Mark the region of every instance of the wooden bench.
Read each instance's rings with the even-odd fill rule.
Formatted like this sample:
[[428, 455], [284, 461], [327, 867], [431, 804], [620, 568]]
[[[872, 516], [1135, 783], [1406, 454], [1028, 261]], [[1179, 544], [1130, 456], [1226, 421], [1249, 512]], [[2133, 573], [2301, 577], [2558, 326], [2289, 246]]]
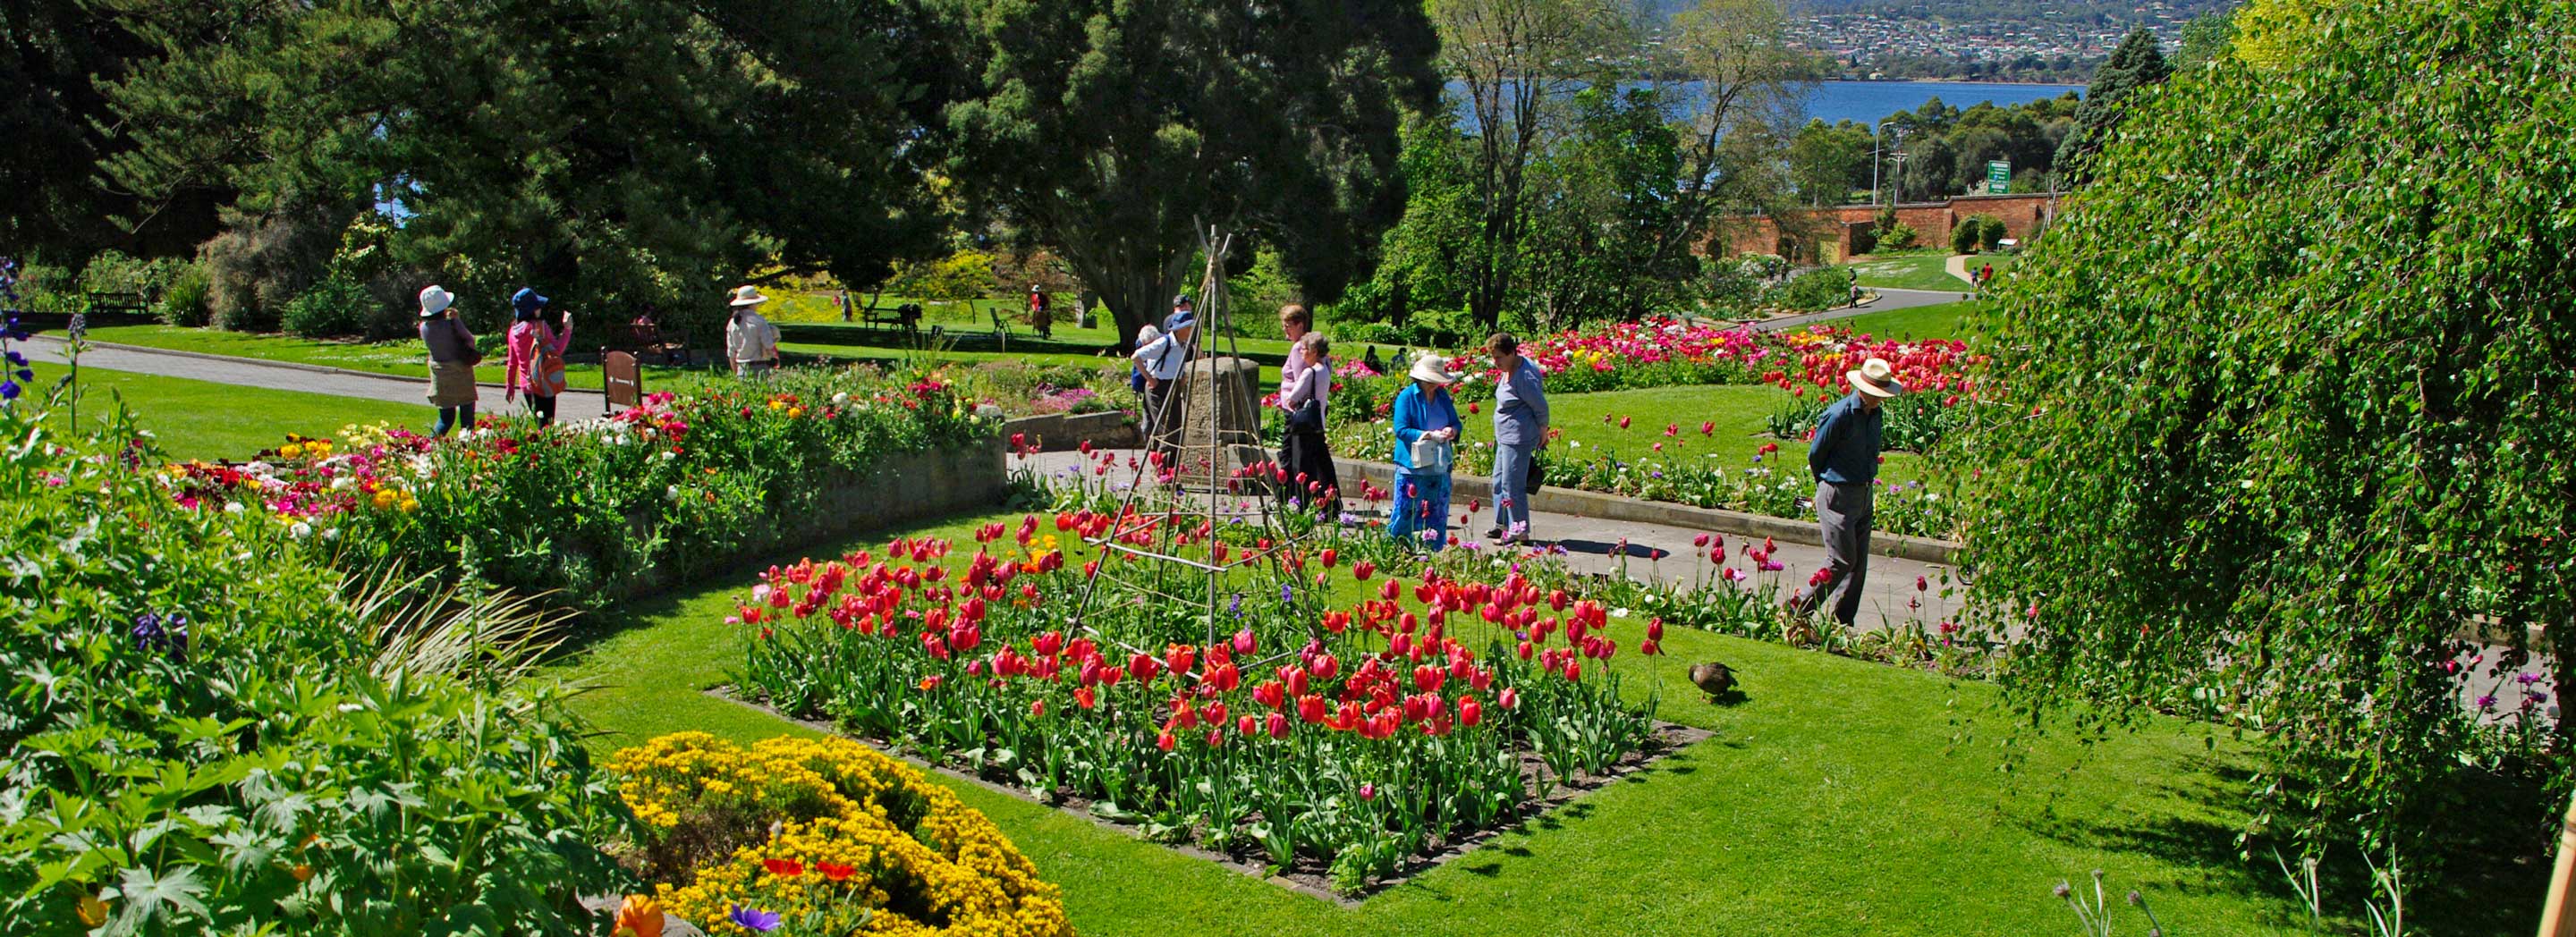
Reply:
[[1008, 341], [1013, 334], [1010, 326], [1002, 314], [1002, 306], [987, 307], [993, 323], [993, 334], [1001, 351], [1007, 351]]
[[919, 304], [905, 303], [884, 314], [869, 312], [860, 320], [871, 328], [881, 325], [893, 326], [907, 332], [916, 331], [923, 314], [922, 308]]
[[611, 333], [612, 342], [602, 349], [603, 356], [612, 351], [628, 352], [640, 358], [658, 358], [667, 364], [685, 366], [692, 363], [692, 356], [684, 342], [670, 340], [660, 332], [658, 325], [648, 322], [635, 322]]
[[113, 313], [144, 314], [149, 311], [147, 299], [143, 294], [136, 292], [108, 291], [94, 291], [86, 294], [86, 311], [90, 313]]

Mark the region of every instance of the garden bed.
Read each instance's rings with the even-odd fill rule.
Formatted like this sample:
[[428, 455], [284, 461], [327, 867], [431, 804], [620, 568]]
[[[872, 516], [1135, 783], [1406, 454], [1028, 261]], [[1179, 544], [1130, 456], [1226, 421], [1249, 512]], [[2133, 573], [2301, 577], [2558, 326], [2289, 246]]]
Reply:
[[[1713, 731], [1659, 720], [1647, 744], [1625, 756], [1602, 775], [1581, 774], [1554, 782], [1547, 793], [1525, 802], [1521, 813], [1494, 827], [1482, 829], [1439, 844], [1436, 851], [1414, 857], [1390, 875], [1354, 892], [1335, 891], [1328, 867], [1312, 859], [1283, 870], [1249, 850], [1219, 851], [1153, 837], [1139, 823], [1094, 812], [1095, 801], [1084, 797], [1038, 791], [987, 776], [967, 766], [931, 761], [889, 739], [849, 736], [831, 723], [786, 714], [762, 700], [746, 698], [729, 685], [708, 689], [706, 695], [822, 733], [850, 738], [929, 772], [1031, 804], [1052, 808], [1126, 836], [1159, 844], [1178, 852], [1310, 897], [1356, 908], [1369, 897], [1469, 854], [1499, 834], [1524, 830], [1534, 821], [1609, 783], [1642, 772], [1651, 772], [1666, 756], [1715, 737]], [[1546, 765], [1533, 755], [1524, 753], [1520, 761], [1524, 778], [1532, 784], [1545, 780]]]

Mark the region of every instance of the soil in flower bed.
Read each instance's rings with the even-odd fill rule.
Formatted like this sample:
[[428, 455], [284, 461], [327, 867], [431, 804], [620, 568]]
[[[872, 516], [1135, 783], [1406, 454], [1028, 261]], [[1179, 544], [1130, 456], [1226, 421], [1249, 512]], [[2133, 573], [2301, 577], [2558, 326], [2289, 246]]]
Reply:
[[[1058, 809], [1129, 836], [1158, 842], [1174, 850], [1310, 896], [1350, 906], [1468, 854], [1495, 835], [1519, 829], [1620, 778], [1654, 770], [1660, 761], [1715, 736], [1708, 729], [1657, 721], [1642, 746], [1621, 756], [1607, 772], [1597, 775], [1578, 771], [1548, 787], [1546, 796], [1524, 799], [1504, 822], [1451, 838], [1435, 838], [1429, 850], [1411, 857], [1398, 870], [1355, 891], [1335, 890], [1326, 861], [1307, 855], [1285, 870], [1270, 864], [1257, 849], [1211, 850], [1195, 844], [1196, 837], [1181, 841], [1150, 835], [1145, 826], [1130, 816], [1096, 813], [1094, 800], [1057, 792], [1035, 790], [977, 772], [972, 765], [932, 761], [892, 740], [847, 733], [826, 722], [800, 718], [742, 694], [730, 685], [707, 690], [708, 695], [820, 732], [848, 737], [927, 770], [1027, 802]], [[1551, 773], [1536, 753], [1525, 749], [1518, 753], [1526, 789], [1536, 789]]]

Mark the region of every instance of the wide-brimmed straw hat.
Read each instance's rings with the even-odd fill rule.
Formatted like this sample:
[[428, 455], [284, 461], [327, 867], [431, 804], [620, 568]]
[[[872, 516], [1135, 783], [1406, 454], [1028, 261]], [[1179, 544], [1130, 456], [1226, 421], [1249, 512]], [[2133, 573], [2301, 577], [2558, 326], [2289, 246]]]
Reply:
[[452, 306], [456, 296], [438, 285], [432, 285], [425, 288], [419, 293], [420, 317], [426, 319], [439, 315]]
[[767, 302], [769, 298], [760, 294], [754, 286], [744, 285], [739, 287], [734, 291], [730, 306], [736, 307], [751, 306]]
[[1855, 390], [1861, 393], [1883, 399], [1896, 397], [1905, 392], [1903, 386], [1893, 378], [1893, 368], [1886, 360], [1874, 357], [1866, 360], [1859, 370], [1847, 372], [1846, 377]]
[[1458, 377], [1447, 369], [1447, 360], [1439, 356], [1426, 354], [1414, 362], [1407, 376], [1411, 379], [1444, 386], [1455, 382]]

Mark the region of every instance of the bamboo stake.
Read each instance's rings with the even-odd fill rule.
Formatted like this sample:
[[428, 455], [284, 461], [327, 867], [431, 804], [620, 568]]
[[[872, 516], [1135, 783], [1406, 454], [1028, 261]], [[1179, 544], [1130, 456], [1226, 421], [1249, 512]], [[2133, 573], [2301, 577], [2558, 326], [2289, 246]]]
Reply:
[[2562, 833], [2557, 860], [2539, 931], [2540, 937], [2576, 937], [2576, 801], [2571, 801], [2570, 809], [2562, 825]]

